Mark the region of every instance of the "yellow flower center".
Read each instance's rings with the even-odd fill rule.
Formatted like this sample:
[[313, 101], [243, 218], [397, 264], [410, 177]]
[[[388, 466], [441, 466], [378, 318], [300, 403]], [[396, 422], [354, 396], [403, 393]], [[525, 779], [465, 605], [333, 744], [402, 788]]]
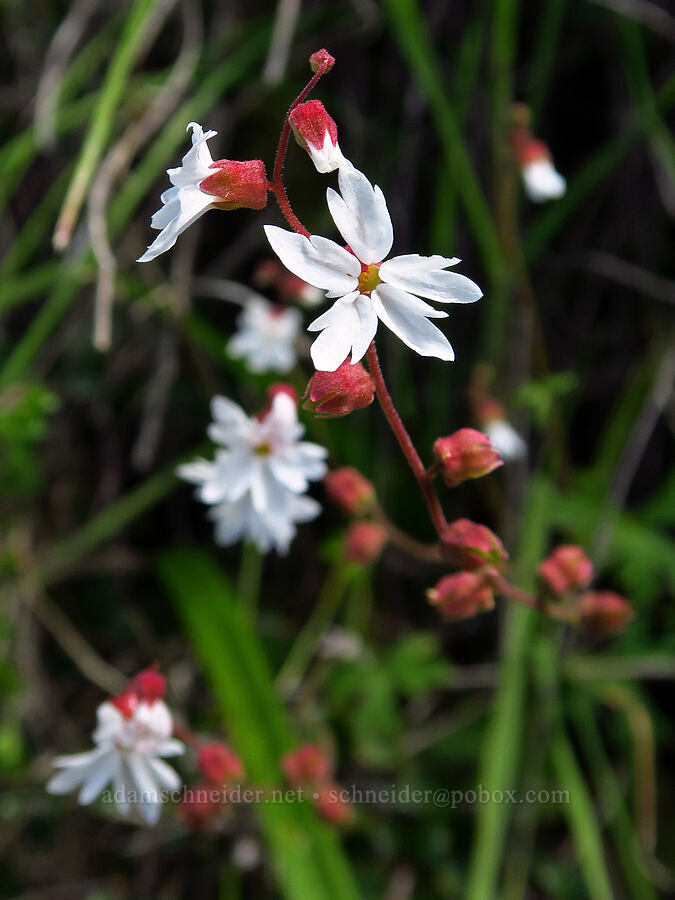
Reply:
[[268, 443], [262, 443], [254, 448], [254, 454], [261, 456], [265, 456], [270, 454], [272, 449]]
[[365, 294], [369, 294], [381, 283], [381, 279], [379, 275], [379, 265], [374, 263], [362, 268], [364, 268], [358, 279], [358, 284], [360, 293]]

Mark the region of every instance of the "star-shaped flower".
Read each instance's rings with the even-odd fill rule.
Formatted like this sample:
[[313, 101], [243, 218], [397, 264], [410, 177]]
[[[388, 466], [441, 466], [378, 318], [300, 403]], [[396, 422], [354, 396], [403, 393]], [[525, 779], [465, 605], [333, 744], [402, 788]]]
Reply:
[[59, 770], [47, 784], [47, 791], [54, 794], [65, 794], [79, 788], [78, 800], [81, 805], [91, 804], [112, 781], [114, 788], [113, 797], [119, 811], [126, 817], [134, 808], [148, 824], [154, 825], [159, 818], [162, 801], [162, 791], [175, 791], [181, 786], [181, 779], [171, 767], [160, 758], [183, 754], [185, 745], [172, 737], [173, 723], [170, 711], [162, 700], [143, 701], [130, 691], [101, 704], [97, 711], [97, 726], [93, 733], [94, 749], [88, 752], [55, 758], [53, 764]]
[[427, 304], [420, 297], [442, 302], [474, 302], [482, 296], [481, 290], [469, 278], [444, 270], [458, 263], [460, 259], [412, 254], [385, 259], [393, 244], [393, 227], [382, 191], [349, 163], [339, 169], [340, 194], [329, 187], [326, 200], [333, 219], [348, 247], [343, 247], [324, 237], [313, 235], [308, 238], [271, 225], [264, 226], [269, 242], [285, 266], [305, 281], [325, 291], [328, 298], [338, 298], [331, 308], [309, 326], [309, 331], [322, 331], [310, 350], [317, 370], [335, 371], [351, 352], [351, 363], [357, 363], [365, 354], [374, 337], [380, 320], [412, 349], [421, 354], [447, 360], [454, 360], [454, 352], [445, 335], [430, 322], [430, 318], [445, 318], [447, 314]]
[[285, 554], [296, 531], [295, 524], [311, 520], [319, 514], [321, 507], [316, 501], [303, 495], [312, 481], [322, 478], [326, 470], [325, 459], [327, 451], [317, 444], [300, 441], [305, 428], [298, 422], [296, 404], [286, 392], [275, 394], [269, 409], [259, 417], [248, 417], [238, 405], [223, 397], [216, 397], [212, 402], [213, 422], [208, 430], [209, 438], [226, 448], [218, 450], [213, 461], [201, 460], [181, 466], [178, 471], [181, 477], [199, 486], [197, 495], [201, 501], [212, 506], [210, 516], [216, 523], [216, 542], [228, 546], [243, 538], [253, 541], [263, 553], [275, 548]]
[[272, 371], [285, 374], [292, 369], [297, 359], [296, 342], [300, 332], [302, 318], [299, 310], [289, 307], [274, 306], [262, 297], [253, 294], [246, 303], [243, 311], [237, 320], [238, 330], [228, 342], [227, 349], [232, 356], [245, 359], [252, 372], [261, 373]]

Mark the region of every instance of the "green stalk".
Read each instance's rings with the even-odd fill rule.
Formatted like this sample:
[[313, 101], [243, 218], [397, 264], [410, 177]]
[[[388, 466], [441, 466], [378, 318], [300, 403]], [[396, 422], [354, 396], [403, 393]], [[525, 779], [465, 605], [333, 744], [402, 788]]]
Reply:
[[[514, 789], [519, 765], [525, 706], [527, 652], [535, 624], [536, 613], [512, 602], [507, 609], [499, 677], [491, 720], [486, 731], [476, 783], [480, 783], [490, 793]], [[492, 900], [497, 894], [497, 884], [510, 812], [508, 804], [490, 802], [479, 807], [465, 893], [466, 900]], [[534, 478], [531, 483], [525, 507], [519, 553], [515, 568], [517, 583], [527, 589], [538, 561], [543, 555], [547, 544], [550, 494], [547, 482]]]
[[[159, 575], [186, 626], [194, 648], [215, 693], [223, 720], [244, 763], [251, 786], [264, 786], [268, 791], [283, 785], [280, 763], [282, 755], [295, 745], [296, 739], [274, 689], [264, 649], [251, 626], [247, 611], [209, 555], [198, 549], [174, 549], [159, 556], [157, 566]], [[295, 801], [270, 803], [263, 800], [252, 804], [270, 850], [281, 891], [288, 900], [355, 900], [359, 894], [340, 847], [335, 830], [320, 821], [311, 803]]]
[[442, 146], [448, 168], [452, 173], [471, 228], [487, 272], [496, 279], [504, 268], [500, 244], [489, 207], [475, 172], [444, 85], [436, 54], [418, 4], [413, 0], [386, 0], [384, 5], [400, 48], [429, 105]]
[[158, 0], [135, 0], [127, 18], [118, 46], [106, 75], [86, 138], [81, 149], [74, 172], [54, 233], [54, 244], [57, 250], [64, 250], [68, 245], [90, 182], [103, 154], [115, 124], [117, 111], [128, 85], [129, 76], [144, 42]]
[[552, 743], [551, 756], [553, 766], [559, 786], [563, 790], [569, 791], [570, 802], [563, 804], [577, 852], [580, 867], [586, 883], [589, 897], [593, 900], [613, 900], [614, 895], [606, 866], [601, 835], [592, 802], [585, 781], [567, 737], [562, 730]]
[[551, 49], [558, 46], [559, 35], [566, 7], [565, 0], [545, 0], [539, 6], [538, 20], [535, 41], [528, 73], [528, 101], [533, 114], [533, 121], [536, 125], [546, 98], [552, 70], [556, 55]]

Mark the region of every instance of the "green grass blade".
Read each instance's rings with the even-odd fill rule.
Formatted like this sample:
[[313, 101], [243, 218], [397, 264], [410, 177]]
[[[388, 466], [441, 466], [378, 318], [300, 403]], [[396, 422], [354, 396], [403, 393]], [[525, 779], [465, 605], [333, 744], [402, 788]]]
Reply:
[[69, 188], [54, 232], [54, 244], [57, 249], [62, 250], [68, 245], [90, 182], [112, 133], [118, 108], [128, 85], [128, 79], [150, 24], [153, 11], [159, 0], [136, 0], [127, 18], [119, 44], [106, 75], [87, 135], [80, 152]]
[[601, 835], [591, 797], [576, 758], [566, 736], [561, 732], [552, 743], [551, 752], [552, 763], [560, 789], [569, 791], [570, 802], [562, 805], [567, 816], [570, 829], [576, 848], [580, 867], [586, 883], [589, 897], [593, 900], [611, 900], [614, 896], [606, 865]]
[[[507, 610], [499, 680], [491, 721], [486, 732], [479, 771], [476, 781], [491, 793], [513, 789], [517, 775], [525, 709], [526, 665], [527, 651], [535, 622], [535, 614], [530, 610], [512, 603]], [[475, 829], [475, 835], [465, 894], [466, 900], [485, 900], [495, 897], [510, 810], [507, 803], [480, 804]], [[534, 479], [532, 483], [525, 513], [519, 553], [516, 568], [520, 576], [518, 584], [527, 588], [527, 581], [545, 550], [548, 537], [548, 522], [550, 503], [550, 491], [546, 482]]]
[[[197, 548], [166, 552], [158, 560], [158, 572], [186, 625], [196, 652], [215, 693], [227, 728], [244, 762], [250, 783], [268, 787], [281, 786], [280, 756], [294, 745], [295, 739], [282, 706], [276, 696], [264, 651], [250, 624], [247, 612], [212, 557]], [[345, 900], [359, 896], [334, 831], [319, 820], [313, 807], [306, 803], [261, 803], [254, 807], [270, 849], [284, 896], [292, 900]]]

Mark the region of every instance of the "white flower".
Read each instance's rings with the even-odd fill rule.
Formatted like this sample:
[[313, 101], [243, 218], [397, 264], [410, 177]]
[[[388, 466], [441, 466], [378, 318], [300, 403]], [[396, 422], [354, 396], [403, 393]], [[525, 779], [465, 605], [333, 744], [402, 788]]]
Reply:
[[295, 344], [300, 332], [301, 316], [297, 309], [274, 306], [263, 298], [254, 295], [247, 302], [237, 322], [239, 330], [228, 342], [227, 349], [232, 356], [245, 359], [252, 372], [261, 373], [271, 371], [286, 373], [292, 369], [297, 359]]
[[566, 180], [555, 168], [550, 158], [537, 158], [521, 167], [525, 191], [531, 201], [538, 203], [561, 197], [566, 192]]
[[162, 791], [176, 791], [181, 785], [180, 776], [160, 758], [176, 756], [184, 753], [184, 744], [172, 738], [173, 724], [171, 715], [164, 701], [156, 700], [152, 703], [140, 702], [125, 715], [110, 700], [101, 704], [97, 711], [97, 726], [93, 734], [95, 749], [84, 753], [56, 758], [53, 763], [60, 771], [51, 778], [46, 788], [52, 794], [65, 794], [79, 788], [78, 802], [84, 806], [94, 801], [112, 781], [113, 797], [120, 813], [127, 816], [133, 807], [148, 824], [155, 825], [161, 812]]
[[262, 418], [248, 417], [238, 405], [223, 397], [215, 397], [212, 402], [213, 423], [208, 428], [209, 438], [226, 449], [217, 451], [214, 461], [201, 460], [179, 467], [179, 476], [200, 486], [196, 495], [203, 502], [212, 506], [210, 517], [216, 522], [215, 539], [218, 544], [229, 545], [241, 539], [251, 539], [263, 553], [275, 548], [285, 554], [296, 532], [295, 523], [310, 521], [319, 514], [321, 507], [316, 501], [303, 495], [311, 481], [322, 478], [326, 471], [325, 458], [328, 452], [319, 445], [299, 440], [305, 429], [298, 421], [295, 403], [286, 393], [279, 393], [274, 397], [269, 410]]
[[457, 258], [427, 257], [414, 254], [399, 256], [383, 262], [393, 244], [393, 229], [385, 199], [379, 187], [373, 187], [363, 174], [347, 163], [339, 169], [340, 195], [329, 187], [326, 200], [334, 222], [352, 252], [321, 236], [305, 237], [268, 224], [265, 229], [270, 244], [285, 266], [305, 281], [324, 290], [328, 298], [339, 298], [333, 306], [309, 326], [309, 331], [322, 331], [310, 350], [317, 370], [334, 371], [351, 354], [352, 363], [358, 362], [365, 354], [376, 333], [379, 319], [412, 349], [424, 356], [434, 356], [444, 360], [454, 360], [454, 352], [446, 337], [428, 319], [448, 316], [423, 301], [420, 296], [441, 302], [474, 302], [483, 295], [477, 285], [464, 276], [443, 270], [460, 262]]
[[482, 430], [489, 438], [494, 448], [505, 462], [518, 460], [524, 458], [527, 453], [527, 447], [523, 439], [515, 430], [508, 421], [501, 419], [494, 419], [482, 425]]
[[144, 262], [151, 260], [173, 247], [178, 236], [199, 218], [212, 206], [219, 201], [218, 197], [200, 190], [199, 183], [214, 173], [212, 167], [214, 162], [206, 142], [218, 133], [212, 130], [205, 132], [198, 123], [192, 122], [186, 127], [192, 130], [192, 147], [183, 157], [181, 166], [167, 170], [172, 186], [161, 195], [162, 208], [152, 216], [151, 227], [162, 232], [137, 261]]
[[267, 183], [264, 164], [259, 160], [236, 161], [232, 160], [213, 160], [206, 142], [218, 133], [212, 130], [205, 132], [197, 122], [190, 122], [186, 128], [192, 129], [192, 146], [182, 159], [182, 166], [167, 170], [172, 186], [161, 195], [162, 208], [152, 216], [151, 227], [160, 230], [160, 234], [137, 261], [144, 262], [151, 260], [173, 247], [178, 236], [212, 207], [228, 210], [242, 208], [263, 209], [267, 201]]

